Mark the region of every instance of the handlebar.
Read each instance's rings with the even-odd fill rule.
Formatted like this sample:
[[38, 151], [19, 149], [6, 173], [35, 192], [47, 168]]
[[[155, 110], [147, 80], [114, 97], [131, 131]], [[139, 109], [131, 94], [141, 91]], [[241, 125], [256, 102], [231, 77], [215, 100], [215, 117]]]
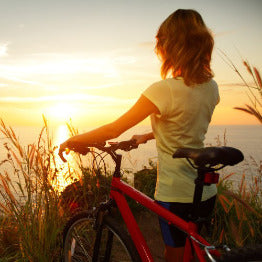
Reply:
[[138, 147], [137, 143], [136, 145], [136, 140], [132, 139], [130, 140], [129, 140], [118, 142], [109, 142], [107, 143], [111, 146], [107, 148], [109, 148], [113, 151], [115, 151], [119, 149], [125, 151], [131, 151], [133, 149], [139, 148]]
[[[118, 142], [97, 143], [81, 144], [76, 144], [76, 143], [72, 146], [70, 146], [70, 150], [69, 150], [66, 151], [67, 155], [69, 152], [71, 150], [82, 155], [86, 155], [87, 153], [91, 151], [91, 148], [96, 148], [101, 151], [106, 152], [112, 156], [112, 155], [116, 154], [115, 151], [120, 150], [126, 151], [130, 151], [133, 149], [137, 148], [139, 146], [136, 144], [136, 140], [132, 139], [130, 140], [129, 140]], [[66, 161], [62, 154], [59, 154], [60, 158], [64, 161]]]

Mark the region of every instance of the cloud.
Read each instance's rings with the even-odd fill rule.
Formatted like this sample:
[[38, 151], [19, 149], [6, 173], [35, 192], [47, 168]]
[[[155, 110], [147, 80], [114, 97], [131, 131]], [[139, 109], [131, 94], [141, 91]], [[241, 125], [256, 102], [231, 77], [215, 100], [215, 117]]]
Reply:
[[[38, 75], [58, 75], [79, 74], [83, 73], [88, 74], [99, 74], [104, 76], [117, 77], [118, 75], [114, 60], [108, 56], [104, 56], [85, 53], [86, 54], [76, 54], [54, 53], [42, 53], [38, 54], [32, 54], [28, 56], [24, 57], [17, 57], [15, 58], [0, 64], [0, 69], [1, 75], [11, 75], [22, 78], [22, 77]], [[2, 44], [0, 47], [0, 56], [3, 56], [7, 54], [7, 44]], [[130, 63], [130, 57], [128, 57], [128, 63]], [[124, 60], [122, 57], [122, 61]]]
[[151, 69], [145, 73], [145, 68], [148, 68], [148, 62], [151, 66], [155, 64], [150, 61], [152, 54], [149, 54], [143, 49], [137, 48], [127, 48], [122, 50], [118, 49], [112, 51], [108, 51], [101, 54], [91, 53], [39, 53], [23, 56], [9, 56], [7, 61], [0, 62], [0, 82], [9, 84], [11, 88], [21, 89], [26, 88], [34, 88], [33, 92], [35, 93], [40, 89], [45, 91], [49, 90], [53, 92], [72, 88], [76, 91], [107, 88], [119, 86], [126, 82], [126, 78], [152, 78], [155, 74]]
[[103, 104], [107, 103], [118, 104], [127, 104], [134, 103], [136, 99], [122, 99], [113, 97], [103, 96], [90, 95], [86, 94], [82, 94], [78, 94], [58, 95], [50, 96], [28, 97], [8, 96], [4, 97], [0, 97], [0, 103], [31, 103], [38, 104], [48, 102], [56, 102], [54, 103], [63, 102], [73, 103], [76, 102], [83, 102], [87, 104]]
[[[36, 90], [37, 87], [44, 88], [44, 90], [53, 90], [51, 91], [58, 90], [64, 90], [66, 86], [62, 86], [59, 84], [53, 85], [55, 84], [45, 84], [38, 81], [36, 81], [28, 80], [12, 76], [10, 76], [4, 75], [0, 73], [0, 81], [3, 83], [0, 83], [0, 88], [9, 86], [9, 87], [18, 89], [29, 88], [29, 86], [35, 90]], [[123, 85], [123, 82], [119, 81], [117, 82], [110, 82], [110, 84], [91, 85], [77, 86], [73, 86], [74, 90], [79, 90], [81, 93], [81, 90], [89, 90], [102, 89], [106, 89]]]
[[124, 84], [123, 82], [114, 82], [116, 83], [104, 84], [100, 85], [84, 86], [80, 86], [74, 87], [75, 89], [80, 90], [86, 90], [101, 89], [105, 89], [109, 88], [116, 87], [120, 86]]
[[[45, 87], [47, 86], [39, 82], [35, 81], [27, 80], [12, 76], [0, 73], [0, 78], [3, 80], [7, 81], [9, 83], [18, 83], [30, 85], [37, 86]], [[1, 84], [4, 85], [8, 85], [6, 84]]]

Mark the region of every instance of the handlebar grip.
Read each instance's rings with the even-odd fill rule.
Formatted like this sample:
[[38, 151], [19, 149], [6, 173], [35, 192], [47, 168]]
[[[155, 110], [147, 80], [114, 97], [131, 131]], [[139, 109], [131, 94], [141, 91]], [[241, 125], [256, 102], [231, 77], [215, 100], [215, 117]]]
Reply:
[[87, 147], [83, 147], [81, 148], [73, 148], [72, 150], [83, 155], [86, 155], [89, 151], [90, 153], [90, 149]]
[[103, 148], [105, 144], [106, 143], [91, 143], [89, 144], [73, 144], [75, 145], [70, 148], [70, 149], [77, 153], [79, 153], [83, 155], [86, 155], [89, 151], [90, 153], [90, 148], [95, 147], [99, 149], [99, 148]]
[[138, 147], [137, 143], [136, 145], [136, 140], [132, 139], [130, 140], [120, 142], [116, 145], [117, 149], [120, 149], [125, 151], [129, 151]]

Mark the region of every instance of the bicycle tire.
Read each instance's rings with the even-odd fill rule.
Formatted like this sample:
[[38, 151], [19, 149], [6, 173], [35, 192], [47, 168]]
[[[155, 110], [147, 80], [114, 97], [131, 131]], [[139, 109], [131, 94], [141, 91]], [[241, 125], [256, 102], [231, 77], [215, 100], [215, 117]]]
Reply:
[[[109, 215], [106, 215], [103, 220], [101, 231], [101, 238], [100, 245], [97, 250], [98, 254], [98, 261], [123, 262], [141, 262], [141, 259], [135, 247], [131, 238], [128, 234], [126, 230], [121, 226], [121, 223], [118, 223], [115, 218]], [[107, 245], [111, 246], [108, 248], [111, 250], [107, 250]]]
[[222, 255], [217, 261], [220, 262], [262, 262], [262, 245], [260, 244], [261, 245], [256, 245], [248, 247], [239, 248], [237, 249], [233, 249], [230, 251]]
[[[92, 262], [93, 258], [93, 254], [96, 236], [96, 232], [93, 228], [95, 220], [93, 213], [88, 211], [86, 212], [82, 212], [74, 216], [69, 220], [64, 228], [63, 235], [63, 262], [81, 262], [85, 261]], [[114, 218], [107, 214], [103, 219], [103, 222], [101, 226], [101, 240], [98, 252], [98, 257], [97, 261], [124, 262], [141, 262], [140, 257], [130, 237], [124, 229], [116, 222]], [[113, 238], [112, 247], [109, 258], [105, 258], [106, 246], [106, 236], [109, 232]]]
[[85, 261], [92, 262], [92, 257], [94, 244], [96, 235], [96, 231], [93, 228], [94, 223], [95, 219], [92, 212], [87, 211], [83, 212], [77, 214], [70, 219], [65, 226], [63, 232], [63, 262], [75, 262], [80, 261], [78, 262]]

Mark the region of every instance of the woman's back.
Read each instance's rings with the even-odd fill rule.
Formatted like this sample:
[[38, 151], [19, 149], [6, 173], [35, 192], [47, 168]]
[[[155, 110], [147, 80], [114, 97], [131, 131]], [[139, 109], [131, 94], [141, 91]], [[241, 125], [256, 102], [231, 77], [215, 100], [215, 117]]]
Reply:
[[[163, 201], [176, 202], [192, 202], [194, 187], [194, 180], [196, 176], [196, 171], [189, 165], [185, 159], [173, 159], [172, 155], [178, 147], [183, 147], [198, 148], [203, 147], [205, 135], [207, 131], [214, 109], [219, 99], [218, 87], [215, 81], [211, 80], [206, 83], [195, 85], [190, 87], [184, 84], [183, 78], [170, 78], [155, 83], [145, 90], [143, 94], [145, 96], [158, 107], [160, 114], [152, 114], [151, 117], [152, 126], [157, 146], [159, 163], [158, 168], [159, 174], [157, 184], [155, 197]], [[207, 199], [216, 194], [215, 185], [204, 189], [203, 199]]]
[[171, 154], [179, 147], [187, 147], [196, 148], [203, 147], [203, 142], [215, 107], [219, 99], [218, 88], [216, 83], [213, 79], [208, 82], [190, 87], [184, 84], [183, 78], [174, 79], [174, 77], [155, 83], [146, 90], [143, 94], [157, 106], [161, 114], [161, 115], [152, 114], [151, 117], [153, 129], [157, 140], [157, 146], [164, 152]]

